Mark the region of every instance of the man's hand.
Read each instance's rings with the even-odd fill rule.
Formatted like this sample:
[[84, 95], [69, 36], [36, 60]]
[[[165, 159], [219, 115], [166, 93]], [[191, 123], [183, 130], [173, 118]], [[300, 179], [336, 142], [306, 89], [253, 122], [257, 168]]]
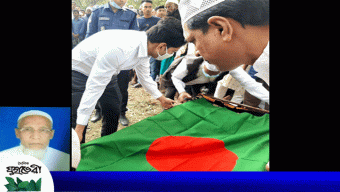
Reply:
[[183, 103], [187, 101], [185, 100], [186, 98], [191, 99], [192, 97], [189, 93], [185, 92], [182, 92], [179, 96], [178, 98], [179, 102]]
[[79, 138], [80, 143], [81, 142], [83, 138], [83, 132], [85, 128], [85, 125], [81, 125], [77, 124], [75, 130]]
[[173, 107], [173, 105], [175, 102], [174, 100], [167, 98], [163, 95], [160, 97], [156, 99], [159, 100], [161, 104], [164, 109], [169, 109]]
[[266, 170], [269, 171], [269, 161], [266, 165]]

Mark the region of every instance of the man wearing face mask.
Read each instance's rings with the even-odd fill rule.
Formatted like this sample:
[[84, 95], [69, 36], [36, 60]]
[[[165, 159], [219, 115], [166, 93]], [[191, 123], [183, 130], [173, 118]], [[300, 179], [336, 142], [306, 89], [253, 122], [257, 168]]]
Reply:
[[212, 94], [215, 92], [217, 81], [221, 80], [228, 72], [221, 72], [214, 68], [201, 57], [197, 57], [192, 55], [188, 55], [175, 60], [164, 74], [162, 78], [166, 90], [165, 97], [173, 99], [177, 90], [179, 94], [178, 100], [182, 103], [185, 102], [185, 98], [190, 98], [194, 97], [201, 92], [200, 89], [205, 86], [209, 89], [208, 94]]
[[[128, 0], [109, 0], [109, 2], [103, 6], [93, 11], [89, 19], [88, 23], [88, 27], [86, 37], [87, 38], [96, 33], [100, 31], [111, 29], [139, 30], [138, 23], [136, 18], [137, 14], [131, 10], [126, 8], [123, 8], [127, 1]], [[118, 77], [118, 83], [122, 96], [122, 104], [121, 108], [120, 121], [123, 126], [128, 126], [129, 122], [125, 115], [127, 108], [126, 108], [128, 100], [128, 85], [130, 78], [129, 79], [130, 70], [122, 70]], [[101, 109], [100, 105], [96, 107], [96, 115], [90, 120], [93, 122], [100, 120], [102, 116]]]
[[[174, 100], [165, 98], [157, 88], [157, 84], [152, 79], [150, 75], [150, 66], [149, 61], [150, 57], [160, 60], [170, 57], [175, 52], [185, 43], [183, 32], [180, 21], [174, 18], [169, 17], [161, 20], [154, 26], [147, 31], [117, 30], [107, 30], [97, 33], [81, 42], [76, 48], [72, 50], [72, 125], [81, 141], [86, 137], [83, 134], [91, 114], [98, 100], [101, 102], [103, 113], [103, 124], [101, 136], [112, 134], [117, 130], [119, 113], [120, 113], [121, 95], [117, 83], [117, 76], [121, 70], [126, 70], [135, 69], [138, 77], [142, 85], [155, 99], [159, 100], [163, 108], [168, 109], [173, 107]], [[129, 36], [129, 39], [118, 38], [122, 36]]]

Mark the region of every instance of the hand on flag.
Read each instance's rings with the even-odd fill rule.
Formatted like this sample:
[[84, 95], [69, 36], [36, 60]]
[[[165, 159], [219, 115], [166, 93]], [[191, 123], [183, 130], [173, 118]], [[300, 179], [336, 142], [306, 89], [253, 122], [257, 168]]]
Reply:
[[179, 102], [183, 103], [186, 102], [186, 99], [191, 99], [192, 97], [190, 94], [186, 92], [182, 92], [179, 96], [178, 98]]
[[83, 132], [85, 128], [85, 125], [81, 125], [77, 124], [75, 130], [79, 138], [79, 141], [82, 141], [83, 137]]
[[269, 171], [269, 161], [266, 166], [266, 170]]
[[163, 95], [160, 97], [156, 99], [160, 101], [163, 108], [165, 109], [169, 109], [173, 107], [173, 105], [175, 102], [174, 100], [167, 98]]

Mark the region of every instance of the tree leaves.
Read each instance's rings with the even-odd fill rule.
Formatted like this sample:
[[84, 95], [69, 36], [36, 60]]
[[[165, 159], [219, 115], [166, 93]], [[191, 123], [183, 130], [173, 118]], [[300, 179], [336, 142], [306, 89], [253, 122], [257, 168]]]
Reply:
[[36, 182], [33, 180], [29, 181], [31, 182], [20, 180], [17, 176], [17, 184], [14, 179], [10, 177], [6, 177], [6, 180], [10, 183], [5, 185], [5, 186], [8, 190], [9, 191], [41, 191], [41, 178], [36, 181], [38, 182]]

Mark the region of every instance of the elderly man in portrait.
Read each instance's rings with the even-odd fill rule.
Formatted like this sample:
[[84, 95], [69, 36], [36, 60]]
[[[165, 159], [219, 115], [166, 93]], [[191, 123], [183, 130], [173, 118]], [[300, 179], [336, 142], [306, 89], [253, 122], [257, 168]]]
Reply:
[[36, 110], [31, 110], [21, 114], [18, 119], [17, 124], [17, 128], [15, 128], [15, 133], [17, 138], [20, 139], [20, 145], [0, 152], [0, 162], [7, 157], [15, 155], [30, 155], [38, 159], [45, 164], [49, 171], [70, 171], [70, 158], [69, 154], [60, 151], [49, 147], [49, 142], [54, 136], [55, 130], [53, 130], [53, 121], [50, 115], [42, 111]]

